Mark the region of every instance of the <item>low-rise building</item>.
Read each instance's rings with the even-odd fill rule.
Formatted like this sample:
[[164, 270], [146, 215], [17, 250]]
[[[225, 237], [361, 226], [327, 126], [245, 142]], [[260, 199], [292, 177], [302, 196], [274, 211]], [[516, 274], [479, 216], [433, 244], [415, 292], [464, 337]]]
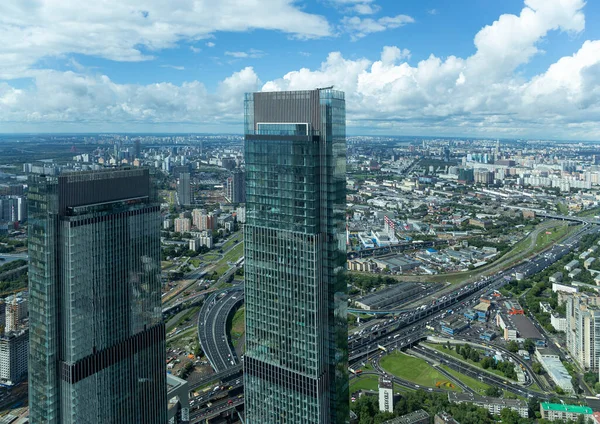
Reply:
[[557, 272], [548, 278], [551, 283], [560, 283], [563, 279], [563, 273], [561, 272]]
[[448, 400], [453, 403], [469, 403], [487, 409], [492, 414], [499, 415], [502, 410], [506, 408], [516, 411], [521, 417], [528, 418], [528, 405], [526, 401], [515, 399], [505, 399], [479, 396], [468, 393], [449, 392], [448, 396]]
[[441, 326], [441, 331], [447, 334], [452, 335], [458, 334], [460, 332], [469, 327], [469, 322], [461, 318], [450, 319], [442, 320], [440, 324]]
[[551, 314], [551, 325], [558, 331], [566, 332], [567, 325], [567, 321], [566, 317], [562, 317], [557, 313], [555, 312]]
[[415, 411], [408, 414], [385, 421], [383, 424], [429, 424], [430, 420], [429, 414], [425, 410], [420, 409], [420, 410]]
[[586, 406], [573, 405], [542, 402], [540, 405], [540, 409], [541, 417], [549, 421], [555, 421], [559, 420], [564, 421], [570, 420], [577, 421], [581, 415], [586, 419], [591, 417], [593, 413], [592, 409]]
[[575, 392], [572, 384], [570, 375], [560, 360], [559, 356], [548, 349], [542, 348], [537, 348], [535, 354], [536, 359], [537, 359], [553, 381], [558, 386], [566, 393], [570, 394], [574, 394]]
[[579, 266], [579, 261], [577, 260], [572, 260], [572, 261], [565, 265], [564, 268], [565, 270], [570, 271], [571, 271]]

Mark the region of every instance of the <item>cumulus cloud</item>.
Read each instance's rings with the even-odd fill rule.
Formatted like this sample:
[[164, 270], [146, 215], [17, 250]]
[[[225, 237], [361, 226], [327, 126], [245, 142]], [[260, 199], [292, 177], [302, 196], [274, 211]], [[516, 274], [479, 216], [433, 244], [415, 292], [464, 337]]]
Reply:
[[156, 0], [102, 0], [86, 3], [84, 8], [78, 0], [37, 0], [33, 1], [0, 1], [0, 78], [21, 77], [43, 57], [58, 57], [71, 53], [90, 55], [118, 61], [139, 61], [151, 59], [158, 50], [175, 47], [182, 40], [196, 40], [209, 38], [217, 31], [245, 31], [257, 28], [284, 32], [298, 38], [313, 38], [331, 35], [330, 25], [324, 17], [305, 12], [295, 5], [295, 0], [261, 0], [259, 8], [257, 1], [237, 0], [212, 1], [208, 0], [175, 0], [167, 2]]
[[368, 18], [362, 18], [357, 16], [349, 17], [344, 17], [341, 22], [343, 30], [349, 33], [353, 41], [357, 40], [366, 36], [371, 33], [380, 32], [390, 29], [397, 28], [406, 24], [415, 22], [413, 18], [407, 15], [401, 15], [403, 14], [391, 17], [383, 17], [378, 19]]
[[247, 67], [222, 81], [214, 93], [209, 92], [203, 84], [197, 81], [185, 82], [180, 85], [169, 83], [161, 83], [144, 85], [132, 84], [117, 84], [105, 75], [84, 75], [72, 72], [37, 71], [34, 88], [26, 91], [14, 88], [6, 83], [0, 83], [0, 121], [13, 122], [45, 123], [50, 122], [73, 122], [82, 124], [102, 122], [123, 123], [141, 122], [146, 123], [174, 122], [183, 123], [212, 123], [216, 121], [227, 122], [232, 120], [239, 121], [242, 108], [241, 101], [245, 92], [258, 90], [261, 83], [253, 68]]
[[163, 122], [210, 124], [215, 123], [231, 125], [231, 131], [241, 131], [243, 93], [261, 89], [265, 91], [308, 89], [331, 85], [346, 92], [348, 127], [354, 132], [490, 136], [557, 137], [576, 139], [595, 139], [600, 132], [600, 41], [586, 40], [577, 52], [559, 60], [532, 78], [524, 78], [519, 68], [540, 53], [538, 45], [551, 30], [578, 34], [584, 29], [583, 1], [578, 0], [527, 0], [519, 15], [503, 15], [474, 36], [475, 53], [469, 57], [439, 57], [432, 55], [416, 63], [408, 62], [411, 52], [402, 46], [385, 46], [377, 58], [346, 57], [339, 52], [331, 52], [317, 68], [292, 70], [279, 78], [262, 82], [252, 67], [246, 67], [221, 81], [215, 90], [209, 91], [201, 82], [193, 81], [181, 84], [161, 83], [145, 85], [115, 83], [107, 75], [92, 74], [92, 70], [73, 68], [75, 72], [34, 71], [34, 87], [19, 88], [0, 82], [0, 123], [25, 122], [33, 126], [51, 122], [70, 123], [82, 130], [97, 122], [121, 123], [124, 130], [135, 124], [151, 124]]
[[216, 44], [213, 42], [209, 42], [211, 41], [207, 42], [206, 41], [206, 46], [210, 48], [215, 47]]
[[226, 50], [225, 55], [230, 56], [236, 58], [260, 58], [265, 56], [266, 54], [265, 52], [260, 50], [255, 49], [251, 49], [247, 51], [227, 51]]

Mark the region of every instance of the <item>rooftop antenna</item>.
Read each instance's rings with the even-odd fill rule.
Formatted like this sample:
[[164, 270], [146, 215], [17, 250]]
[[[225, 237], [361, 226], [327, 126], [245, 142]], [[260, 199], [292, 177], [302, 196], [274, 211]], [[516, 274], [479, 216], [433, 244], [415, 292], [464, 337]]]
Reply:
[[317, 88], [317, 90], [324, 90], [333, 89], [334, 86], [332, 84], [331, 86], [325, 87]]

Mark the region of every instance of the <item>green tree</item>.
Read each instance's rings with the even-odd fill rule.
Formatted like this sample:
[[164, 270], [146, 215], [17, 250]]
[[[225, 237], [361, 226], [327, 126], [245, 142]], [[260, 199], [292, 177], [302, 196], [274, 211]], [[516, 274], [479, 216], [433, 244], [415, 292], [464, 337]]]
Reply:
[[533, 354], [535, 351], [535, 342], [531, 339], [527, 339], [524, 341], [523, 348], [526, 350], [531, 354]]
[[513, 340], [514, 341], [510, 341], [507, 345], [507, 349], [511, 352], [514, 353], [518, 352], [519, 348], [519, 346], [517, 342]]

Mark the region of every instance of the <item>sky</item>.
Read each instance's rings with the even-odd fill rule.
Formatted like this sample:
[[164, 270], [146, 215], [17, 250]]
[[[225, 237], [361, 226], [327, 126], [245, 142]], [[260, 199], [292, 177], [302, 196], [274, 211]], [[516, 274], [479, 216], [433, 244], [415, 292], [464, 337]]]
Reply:
[[454, 136], [463, 137], [600, 140], [600, 25], [600, 1], [566, 0], [99, 0], [1, 0], [0, 5], [0, 133], [85, 132], [113, 132], [242, 133], [244, 92], [309, 89], [332, 85], [346, 93], [347, 134], [355, 135]]

